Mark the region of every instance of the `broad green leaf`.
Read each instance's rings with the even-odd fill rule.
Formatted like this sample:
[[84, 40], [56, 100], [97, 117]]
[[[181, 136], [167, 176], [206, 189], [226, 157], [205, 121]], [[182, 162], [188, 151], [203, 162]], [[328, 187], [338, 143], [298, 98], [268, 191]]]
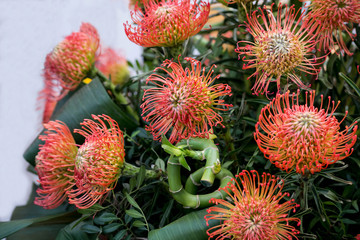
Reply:
[[208, 238], [206, 231], [213, 226], [220, 224], [220, 221], [214, 220], [209, 221], [209, 226], [207, 226], [204, 217], [207, 213], [207, 208], [199, 211], [193, 212], [182, 217], [160, 229], [150, 231], [148, 238], [150, 240], [162, 240], [166, 239], [177, 240], [191, 239], [202, 240], [207, 240]]
[[[54, 215], [38, 217], [39, 218], [34, 218], [15, 220], [10, 221], [6, 222], [0, 222], [0, 239], [10, 236], [10, 235], [15, 233], [24, 228], [31, 226], [32, 224], [46, 222], [50, 231], [55, 231], [52, 228], [51, 224], [54, 225], [62, 223], [65, 221], [66, 217], [72, 214], [73, 213], [62, 213]], [[57, 231], [59, 231], [59, 227], [56, 227]]]
[[96, 234], [93, 235], [85, 233], [83, 230], [81, 230], [82, 225], [87, 224], [83, 222], [77, 224], [78, 220], [77, 220], [63, 228], [64, 229], [61, 229], [56, 238], [56, 240], [95, 240], [96, 238]]
[[[51, 119], [54, 120], [60, 120], [66, 123], [70, 130], [76, 129], [80, 129], [81, 127], [80, 123], [85, 119], [91, 119], [91, 114], [99, 115], [101, 114], [105, 114], [117, 121], [121, 129], [129, 133], [136, 129], [137, 125], [136, 121], [116, 104], [112, 100], [99, 80], [96, 77], [91, 83], [81, 88], [70, 97], [57, 112], [54, 113]], [[24, 153], [24, 157], [31, 165], [35, 165], [35, 157], [39, 150], [39, 144], [44, 143], [37, 138], [36, 138]], [[81, 143], [82, 139], [82, 135], [76, 134], [74, 136], [77, 143]]]

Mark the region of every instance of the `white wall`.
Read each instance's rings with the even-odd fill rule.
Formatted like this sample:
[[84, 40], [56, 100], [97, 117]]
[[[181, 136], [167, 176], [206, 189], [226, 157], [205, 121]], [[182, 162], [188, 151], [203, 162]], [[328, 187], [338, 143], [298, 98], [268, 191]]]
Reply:
[[54, 46], [73, 31], [78, 31], [82, 22], [89, 22], [97, 28], [103, 44], [111, 46], [117, 49], [122, 49], [129, 60], [133, 60], [139, 58], [141, 51], [139, 47], [128, 40], [124, 32], [123, 24], [129, 17], [127, 0], [0, 0], [0, 143], [0, 221], [8, 221], [15, 206], [25, 204], [29, 195], [32, 183], [38, 178], [26, 171], [27, 163], [22, 156], [24, 151], [37, 135], [41, 128], [40, 121], [41, 113], [36, 111], [36, 100], [38, 92], [42, 89], [43, 85], [41, 74], [46, 54], [51, 51]]

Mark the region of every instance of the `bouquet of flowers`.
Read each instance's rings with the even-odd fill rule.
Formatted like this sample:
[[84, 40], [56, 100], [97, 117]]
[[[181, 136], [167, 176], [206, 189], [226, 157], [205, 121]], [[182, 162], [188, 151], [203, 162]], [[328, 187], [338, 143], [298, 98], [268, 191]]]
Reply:
[[30, 171], [38, 175], [38, 185], [34, 186], [28, 205], [15, 208], [11, 221], [0, 223], [0, 237], [10, 239], [99, 239], [117, 240], [143, 239], [156, 240], [247, 239], [251, 240], [278, 239], [359, 239], [360, 157], [357, 123], [360, 111], [360, 0], [293, 0], [289, 1], [267, 0], [214, 0], [133, 0], [129, 6], [132, 22], [124, 22], [124, 31], [132, 42], [143, 47], [142, 60], [133, 62], [127, 61], [119, 52], [103, 44], [96, 28], [90, 23], [82, 23], [79, 30], [65, 37], [46, 57], [43, 70], [44, 87], [39, 96], [39, 104], [42, 114], [43, 130], [24, 153]]

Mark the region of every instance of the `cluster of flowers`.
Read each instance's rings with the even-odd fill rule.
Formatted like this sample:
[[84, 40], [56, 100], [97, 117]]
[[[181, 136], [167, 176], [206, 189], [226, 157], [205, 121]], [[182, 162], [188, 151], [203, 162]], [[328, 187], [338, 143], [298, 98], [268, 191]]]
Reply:
[[[300, 90], [293, 94], [288, 91], [281, 95], [280, 79], [284, 77], [293, 82], [301, 88], [310, 89], [299, 78], [298, 71], [317, 76], [319, 72], [318, 66], [326, 56], [310, 58], [317, 47], [326, 52], [351, 53], [344, 43], [342, 35], [344, 31], [353, 39], [354, 36], [344, 22], [360, 23], [360, 2], [356, 0], [312, 0], [307, 15], [303, 10], [290, 7], [279, 6], [275, 17], [271, 9], [260, 9], [249, 14], [245, 23], [248, 31], [254, 38], [254, 42], [240, 41], [235, 51], [247, 62], [243, 69], [256, 68], [251, 78], [257, 78], [253, 90], [255, 94], [268, 94], [269, 83], [276, 81], [279, 94], [261, 111], [254, 136], [259, 148], [275, 166], [287, 172], [294, 171], [300, 174], [313, 174], [350, 155], [356, 140], [357, 124], [353, 123], [340, 132], [340, 125], [347, 115], [339, 122], [333, 114], [339, 104], [329, 98], [327, 107], [323, 108], [323, 96], [320, 107], [314, 107], [315, 91], [307, 91], [305, 104], [299, 104]], [[35, 159], [42, 189], [37, 190], [40, 196], [35, 203], [46, 208], [55, 208], [67, 198], [79, 208], [87, 208], [103, 197], [105, 193], [114, 188], [123, 168], [125, 155], [122, 134], [116, 122], [107, 116], [92, 116], [99, 124], [89, 119], [82, 123], [84, 130], [74, 130], [86, 138], [85, 143], [78, 149], [69, 130], [59, 121], [51, 121], [43, 126], [49, 130], [40, 138], [45, 141]], [[162, 70], [166, 74], [155, 73], [147, 78], [146, 83], [156, 85], [145, 90], [142, 105], [142, 117], [148, 124], [147, 128], [156, 140], [169, 133], [172, 144], [192, 137], [209, 137], [215, 125], [222, 125], [223, 118], [216, 112], [229, 110], [232, 105], [224, 103], [223, 96], [231, 96], [231, 88], [226, 84], [212, 84], [220, 76], [212, 77], [214, 65], [207, 73], [200, 62], [192, 58], [185, 58], [191, 67], [183, 68], [179, 57], [178, 63], [168, 59], [154, 71]], [[290, 239], [300, 232], [288, 223], [294, 221], [300, 224], [300, 219], [288, 217], [287, 212], [299, 206], [292, 200], [279, 203], [285, 197], [289, 197], [289, 193], [282, 193], [283, 183], [279, 178], [265, 173], [260, 177], [256, 171], [242, 171], [224, 190], [232, 200], [213, 199], [212, 203], [224, 206], [210, 208], [205, 220], [220, 219], [222, 223], [208, 231], [209, 237], [219, 239]], [[208, 20], [210, 4], [202, 0], [197, 3], [187, 0], [143, 1], [143, 7], [136, 5], [131, 15], [136, 27], [128, 23], [124, 24], [126, 34], [131, 41], [145, 47], [160, 47], [177, 48], [190, 37], [198, 33]], [[68, 90], [74, 90], [91, 71], [98, 56], [99, 38], [96, 29], [89, 24], [83, 24], [78, 32], [69, 36], [47, 56], [44, 70], [45, 86], [43, 94], [47, 100], [45, 119], [49, 119], [53, 106]], [[98, 67], [103, 72], [112, 61], [105, 61]], [[110, 70], [108, 74], [115, 76], [117, 70]], [[109, 124], [109, 129], [102, 119]]]

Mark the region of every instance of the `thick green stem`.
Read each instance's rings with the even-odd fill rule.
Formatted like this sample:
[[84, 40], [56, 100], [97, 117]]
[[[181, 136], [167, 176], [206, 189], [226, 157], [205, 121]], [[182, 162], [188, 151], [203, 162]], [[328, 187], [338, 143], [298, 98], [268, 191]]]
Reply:
[[[181, 167], [178, 157], [172, 155], [168, 161], [167, 169], [169, 186], [169, 190], [172, 194], [175, 200], [180, 203], [185, 207], [194, 208], [200, 208], [208, 206], [212, 204], [208, 201], [212, 198], [223, 198], [225, 195], [223, 191], [217, 190], [211, 193], [207, 194], [199, 195], [195, 195], [193, 191], [189, 192], [184, 188], [181, 182], [181, 173], [180, 175]], [[226, 186], [231, 180], [233, 176], [228, 170], [222, 169], [215, 177], [220, 180], [220, 187]], [[192, 174], [193, 178], [195, 182], [192, 184], [198, 183], [200, 178], [207, 168], [203, 167]], [[191, 183], [188, 183], [188, 189], [192, 188]]]
[[[140, 169], [140, 168], [131, 164], [125, 162], [123, 168], [122, 172], [122, 176], [134, 176], [139, 173]], [[145, 179], [155, 179], [160, 177], [161, 173], [161, 172], [153, 170], [145, 170]]]
[[[217, 147], [214, 143], [212, 139], [196, 138], [190, 138], [192, 139], [182, 140], [175, 146], [180, 147], [186, 146], [189, 150], [188, 151], [184, 150], [185, 156], [190, 156], [191, 151], [201, 151], [201, 152], [206, 160], [205, 169], [201, 179], [201, 183], [205, 186], [208, 187], [212, 185], [215, 179], [215, 175], [220, 172], [221, 168], [219, 157], [219, 152]], [[193, 152], [192, 155], [196, 155]]]

